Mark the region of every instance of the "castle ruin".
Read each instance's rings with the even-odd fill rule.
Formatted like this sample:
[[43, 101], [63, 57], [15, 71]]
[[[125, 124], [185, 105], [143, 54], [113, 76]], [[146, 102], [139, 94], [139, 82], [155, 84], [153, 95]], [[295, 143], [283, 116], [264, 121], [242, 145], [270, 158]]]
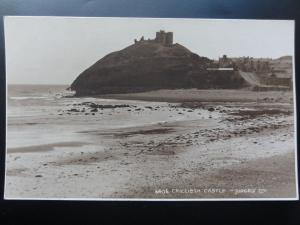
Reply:
[[160, 32], [156, 32], [156, 36], [155, 39], [151, 39], [145, 40], [143, 36], [142, 37], [139, 41], [136, 38], [134, 41], [135, 44], [142, 42], [154, 42], [159, 43], [165, 46], [172, 46], [173, 44], [173, 32], [166, 32], [163, 30], [158, 31]]
[[163, 30], [158, 31], [160, 32], [156, 32], [156, 36], [155, 41], [162, 44], [166, 46], [169, 46], [173, 44], [173, 32], [166, 32]]

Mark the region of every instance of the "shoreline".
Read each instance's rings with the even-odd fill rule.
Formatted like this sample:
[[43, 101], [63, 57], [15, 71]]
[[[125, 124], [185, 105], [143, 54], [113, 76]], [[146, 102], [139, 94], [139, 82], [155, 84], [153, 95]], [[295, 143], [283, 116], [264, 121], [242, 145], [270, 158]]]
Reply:
[[[128, 198], [175, 198], [183, 199], [187, 197], [184, 193], [166, 196], [154, 194], [155, 189], [175, 188], [182, 189], [188, 188], [237, 189], [268, 189], [268, 192], [262, 194], [244, 193], [198, 193], [188, 198], [216, 198], [221, 200], [225, 198], [276, 198], [295, 197], [295, 171], [294, 118], [290, 92], [267, 93], [229, 90], [222, 92], [214, 90], [207, 92], [203, 90], [162, 90], [154, 93], [125, 94], [119, 97], [149, 98], [172, 99], [178, 104], [155, 102], [128, 102], [114, 101], [109, 103], [99, 98], [80, 102], [62, 98], [66, 107], [57, 111], [52, 120], [48, 120], [46, 125], [35, 117], [39, 123], [24, 126], [25, 130], [41, 132], [49, 125], [56, 129], [64, 128], [64, 134], [69, 136], [68, 140], [41, 145], [20, 147], [7, 152], [6, 165], [5, 198], [13, 198]], [[233, 102], [220, 102], [220, 100], [227, 100], [234, 97], [238, 100]], [[246, 102], [239, 100], [246, 96], [252, 101]], [[182, 100], [198, 98], [197, 103]], [[15, 131], [19, 133], [19, 128], [14, 126]], [[28, 120], [27, 125], [35, 121]]]
[[235, 103], [239, 102], [248, 103], [255, 102], [259, 103], [264, 102], [285, 102], [293, 103], [293, 91], [255, 91], [247, 90], [225, 89], [220, 89], [216, 90], [212, 89], [205, 90], [201, 89], [176, 89], [172, 90], [166, 89], [158, 90], [153, 91], [134, 93], [116, 94], [112, 94], [96, 95], [92, 97], [99, 98], [109, 99], [130, 100], [138, 100], [142, 101], [163, 102], [175, 103], [184, 102], [211, 102], [215, 103], [219, 102], [221, 103], [230, 102]]

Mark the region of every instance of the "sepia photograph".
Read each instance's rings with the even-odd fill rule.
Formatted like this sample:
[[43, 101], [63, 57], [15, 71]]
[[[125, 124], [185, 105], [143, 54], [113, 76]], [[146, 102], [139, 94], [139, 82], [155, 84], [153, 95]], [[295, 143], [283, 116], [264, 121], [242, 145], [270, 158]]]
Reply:
[[6, 75], [6, 120], [5, 199], [90, 200], [156, 200], [160, 201], [183, 200], [189, 201], [232, 200], [298, 200], [298, 195], [294, 53], [294, 20], [265, 20], [165, 18], [13, 16], [5, 16], [4, 21]]

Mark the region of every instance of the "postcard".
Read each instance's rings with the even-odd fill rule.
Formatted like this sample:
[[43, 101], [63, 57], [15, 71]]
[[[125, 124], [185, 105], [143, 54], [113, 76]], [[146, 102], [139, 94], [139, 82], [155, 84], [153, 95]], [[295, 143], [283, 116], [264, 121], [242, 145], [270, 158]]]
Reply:
[[88, 200], [139, 200], [162, 201], [183, 200], [188, 201], [233, 200], [298, 200], [298, 191], [296, 133], [296, 121], [294, 59], [294, 20], [254, 20], [202, 19], [83, 17], [22, 17], [8, 16], [4, 18], [7, 92], [6, 104], [6, 150], [5, 199]]

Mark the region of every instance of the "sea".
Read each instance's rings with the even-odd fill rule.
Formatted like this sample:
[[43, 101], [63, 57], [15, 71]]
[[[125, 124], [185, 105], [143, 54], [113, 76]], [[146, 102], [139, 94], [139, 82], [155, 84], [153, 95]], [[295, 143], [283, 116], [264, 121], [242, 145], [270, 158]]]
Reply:
[[71, 94], [71, 92], [67, 91], [68, 85], [7, 85], [7, 106], [6, 110], [7, 126], [6, 143], [7, 149], [17, 147], [45, 144], [46, 143], [55, 141], [67, 140], [69, 135], [67, 135], [59, 124], [62, 119], [58, 117], [58, 110], [65, 107], [71, 101], [65, 97]]
[[[165, 102], [150, 102], [129, 100], [106, 99], [89, 97], [85, 98], [79, 98], [71, 97], [74, 93], [67, 90], [68, 85], [8, 85], [7, 90], [7, 104], [6, 115], [7, 121], [6, 144], [8, 152], [13, 148], [36, 146], [56, 143], [73, 142], [98, 143], [99, 136], [91, 134], [112, 129], [119, 129], [139, 126], [143, 126], [177, 120], [188, 120], [192, 113], [185, 115], [171, 114], [169, 104]], [[79, 113], [68, 113], [69, 110], [75, 107], [83, 107], [79, 105], [84, 102], [92, 102], [105, 105], [110, 104], [126, 104], [143, 109], [140, 111], [135, 111], [133, 107], [130, 111], [128, 108], [106, 109], [98, 113], [93, 114]], [[158, 110], [148, 110], [145, 106], [160, 107]]]

